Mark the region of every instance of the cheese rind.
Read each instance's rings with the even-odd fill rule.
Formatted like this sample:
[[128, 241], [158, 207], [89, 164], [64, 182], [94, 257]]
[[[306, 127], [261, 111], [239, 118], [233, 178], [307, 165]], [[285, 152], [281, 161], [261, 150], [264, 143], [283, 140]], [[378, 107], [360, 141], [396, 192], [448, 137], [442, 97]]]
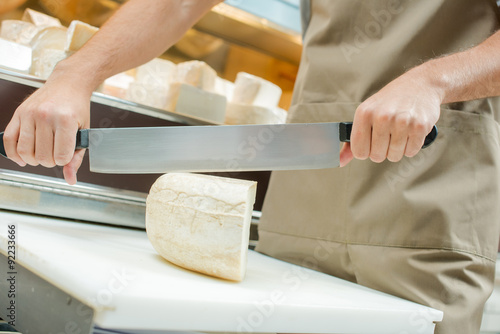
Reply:
[[149, 239], [157, 252], [165, 259], [184, 268], [210, 275], [230, 280], [241, 281], [245, 275], [251, 217], [256, 191], [256, 182], [211, 176], [185, 173], [170, 173], [162, 176], [154, 183], [148, 196], [146, 206], [146, 228]]
[[29, 8], [27, 8], [24, 13], [22, 19], [22, 21], [28, 22], [34, 24], [34, 25], [39, 27], [58, 26], [62, 26], [62, 25], [59, 19], [34, 10]]
[[67, 38], [65, 48], [66, 51], [77, 51], [100, 29], [90, 25], [81, 21], [75, 20], [70, 23], [70, 26], [68, 27]]

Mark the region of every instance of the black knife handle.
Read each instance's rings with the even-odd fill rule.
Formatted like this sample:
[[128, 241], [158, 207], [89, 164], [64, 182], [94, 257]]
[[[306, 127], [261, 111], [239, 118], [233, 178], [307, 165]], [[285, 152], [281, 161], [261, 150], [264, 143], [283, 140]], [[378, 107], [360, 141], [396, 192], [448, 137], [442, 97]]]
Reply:
[[89, 130], [87, 129], [80, 129], [82, 130], [78, 130], [76, 138], [76, 149], [87, 149], [89, 146]]
[[1, 156], [7, 157], [5, 150], [3, 139], [4, 132], [1, 132], [0, 135], [0, 155], [3, 155]]
[[[89, 138], [88, 129], [82, 129], [84, 130], [80, 130], [77, 132], [76, 143], [76, 149], [83, 149], [88, 148], [89, 144]], [[5, 132], [1, 132], [0, 135], [0, 155], [7, 157], [4, 145], [3, 137]]]
[[[339, 123], [339, 137], [341, 142], [350, 142], [351, 133], [352, 129], [352, 122], [343, 122]], [[438, 130], [436, 125], [434, 125], [431, 131], [426, 137], [423, 145], [422, 148], [425, 148], [431, 145], [435, 140], [438, 134]]]

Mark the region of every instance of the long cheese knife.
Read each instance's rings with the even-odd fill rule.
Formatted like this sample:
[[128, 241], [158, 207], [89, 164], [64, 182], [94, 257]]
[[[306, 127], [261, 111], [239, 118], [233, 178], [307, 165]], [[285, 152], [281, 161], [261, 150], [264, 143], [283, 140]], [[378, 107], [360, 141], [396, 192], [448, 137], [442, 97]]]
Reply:
[[[339, 167], [340, 142], [349, 142], [352, 123], [335, 123], [287, 124], [263, 125], [150, 127], [87, 129], [79, 130], [77, 137], [77, 148], [89, 148], [90, 170], [94, 172], [119, 174], [128, 173], [144, 174], [149, 173], [163, 173], [176, 171], [191, 172], [215, 172], [238, 171], [317, 169]], [[437, 137], [437, 129], [436, 125], [427, 137], [423, 147], [429, 146]], [[3, 144], [3, 133], [0, 133], [0, 154], [5, 155]]]

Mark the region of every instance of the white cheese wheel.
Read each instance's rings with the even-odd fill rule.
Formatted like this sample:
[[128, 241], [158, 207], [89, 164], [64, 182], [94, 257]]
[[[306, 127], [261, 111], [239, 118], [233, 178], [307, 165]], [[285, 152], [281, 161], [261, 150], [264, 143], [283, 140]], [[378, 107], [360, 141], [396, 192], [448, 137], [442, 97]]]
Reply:
[[191, 61], [184, 62], [177, 64], [176, 72], [175, 77], [173, 81], [176, 82], [188, 84], [193, 86], [207, 91], [214, 92], [215, 90], [215, 83], [217, 75], [216, 71], [204, 62], [195, 60]]
[[76, 20], [71, 22], [67, 32], [67, 38], [65, 46], [65, 51], [77, 51], [100, 29], [83, 22]]
[[32, 74], [43, 79], [47, 79], [51, 74], [58, 62], [68, 57], [68, 53], [64, 50], [50, 49], [44, 49], [41, 53], [38, 61], [33, 64]]
[[29, 73], [31, 66], [32, 50], [27, 46], [0, 38], [0, 66], [16, 71], [24, 73]]
[[17, 20], [4, 20], [1, 24], [0, 33], [0, 37], [18, 43], [25, 45], [29, 45], [31, 41], [38, 32], [40, 30], [33, 24], [28, 22]]
[[62, 26], [62, 25], [59, 19], [34, 10], [29, 8], [27, 8], [24, 13], [22, 19], [23, 21], [28, 22], [40, 27], [57, 26]]
[[232, 103], [228, 103], [227, 105], [225, 117], [225, 124], [231, 125], [254, 124], [282, 124], [286, 122], [287, 111], [277, 107], [273, 108], [265, 108], [260, 106]]
[[280, 87], [262, 78], [243, 72], [238, 72], [234, 85], [234, 91], [230, 103], [253, 105], [269, 108], [273, 108], [277, 107], [281, 97], [282, 91]]
[[236, 281], [241, 281], [244, 277], [246, 269], [246, 260], [248, 249], [250, 224], [256, 192], [256, 182], [211, 176], [185, 173], [170, 173], [162, 176], [154, 183], [147, 198], [146, 209], [146, 228], [148, 237], [156, 251], [165, 259], [184, 268], [213, 276]]

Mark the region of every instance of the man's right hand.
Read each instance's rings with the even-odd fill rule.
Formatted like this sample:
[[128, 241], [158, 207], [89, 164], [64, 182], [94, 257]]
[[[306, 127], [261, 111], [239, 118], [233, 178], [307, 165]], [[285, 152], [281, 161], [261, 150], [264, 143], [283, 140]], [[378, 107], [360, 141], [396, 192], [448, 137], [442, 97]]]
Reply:
[[48, 82], [34, 93], [18, 107], [4, 133], [4, 146], [8, 157], [21, 166], [30, 165], [34, 166], [41, 165], [45, 167], [64, 166], [64, 179], [70, 184], [76, 184], [76, 173], [82, 162], [85, 150], [79, 150], [75, 152], [76, 136], [77, 130], [81, 128], [88, 128], [90, 119], [90, 100], [91, 92], [87, 92], [78, 85], [78, 79], [72, 78], [52, 78], [47, 81]]

